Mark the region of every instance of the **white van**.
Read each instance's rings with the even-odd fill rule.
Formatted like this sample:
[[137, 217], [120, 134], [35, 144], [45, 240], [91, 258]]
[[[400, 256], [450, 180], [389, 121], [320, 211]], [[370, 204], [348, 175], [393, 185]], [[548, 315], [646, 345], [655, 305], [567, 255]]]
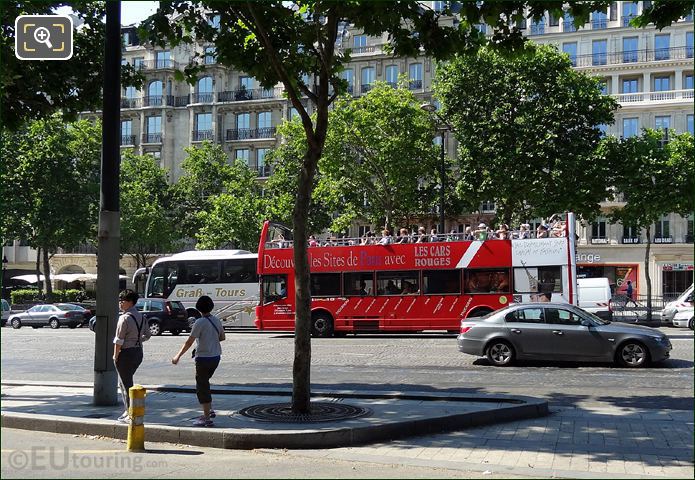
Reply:
[[682, 311], [691, 310], [693, 309], [693, 297], [694, 285], [692, 285], [675, 300], [666, 304], [661, 313], [661, 319], [662, 323], [671, 324], [676, 314]]
[[609, 279], [607, 278], [581, 278], [577, 280], [578, 284], [578, 306], [583, 309], [598, 316], [603, 319], [611, 320], [612, 314], [610, 304], [612, 296]]

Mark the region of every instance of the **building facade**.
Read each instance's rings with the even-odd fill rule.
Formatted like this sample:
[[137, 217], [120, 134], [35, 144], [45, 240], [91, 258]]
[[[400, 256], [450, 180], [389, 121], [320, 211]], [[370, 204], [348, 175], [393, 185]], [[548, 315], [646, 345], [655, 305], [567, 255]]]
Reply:
[[[142, 89], [124, 88], [121, 100], [121, 148], [152, 154], [168, 170], [172, 183], [180, 177], [186, 147], [208, 140], [222, 145], [230, 160], [241, 159], [258, 172], [260, 180], [273, 173], [265, 161], [266, 152], [278, 144], [277, 126], [295, 114], [280, 85], [270, 89], [262, 89], [253, 77], [217, 65], [213, 46], [200, 44], [165, 49], [139, 43], [135, 26], [122, 28], [124, 44], [122, 61], [140, 70], [147, 79]], [[554, 45], [569, 56], [576, 70], [601, 78], [604, 94], [614, 96], [620, 104], [614, 124], [605, 126], [606, 134], [626, 137], [639, 134], [642, 128], [657, 128], [665, 131], [693, 133], [693, 16], [689, 16], [660, 31], [652, 27], [636, 29], [629, 26], [630, 19], [639, 14], [647, 2], [623, 2], [612, 2], [606, 12], [593, 12], [590, 21], [581, 28], [576, 28], [570, 15], [559, 18], [547, 14], [542, 20], [526, 22], [519, 26], [534, 43]], [[352, 48], [352, 60], [343, 73], [350, 94], [357, 97], [367, 93], [375, 80], [396, 84], [401, 76], [406, 76], [408, 88], [424, 101], [432, 101], [432, 81], [435, 74], [434, 62], [428, 58], [395, 58], [385, 54], [386, 37], [370, 37], [345, 25], [341, 29], [337, 48]], [[580, 274], [586, 276], [608, 276], [618, 290], [624, 290], [626, 281], [632, 279], [638, 293], [645, 290], [644, 266], [646, 234], [610, 224], [603, 218], [590, 225], [578, 225]], [[693, 281], [693, 219], [670, 214], [653, 226], [649, 262], [654, 295], [676, 295]], [[473, 215], [447, 220], [447, 230], [460, 230], [494, 214], [494, 204], [485, 204]], [[204, 71], [193, 86], [176, 79], [175, 72], [194, 60], [204, 64]], [[11, 248], [14, 267], [32, 261], [30, 252], [26, 252], [15, 242]], [[349, 235], [358, 236], [372, 226], [355, 224]], [[448, 135], [445, 147], [452, 156], [456, 151], [455, 140]], [[444, 2], [423, 2], [435, 10], [443, 8]], [[84, 113], [85, 118], [96, 117], [99, 113]], [[58, 254], [53, 261], [67, 262]], [[487, 27], [482, 24], [476, 27], [487, 33]], [[443, 22], [456, 22], [456, 18], [446, 18]], [[606, 210], [618, 205], [606, 203]], [[72, 254], [75, 262], [84, 262]]]

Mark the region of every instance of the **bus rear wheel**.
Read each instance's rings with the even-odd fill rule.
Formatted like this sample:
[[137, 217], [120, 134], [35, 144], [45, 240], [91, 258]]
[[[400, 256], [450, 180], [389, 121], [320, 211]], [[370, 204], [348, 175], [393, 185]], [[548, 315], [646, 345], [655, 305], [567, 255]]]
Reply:
[[322, 312], [312, 314], [311, 326], [312, 336], [317, 337], [331, 337], [333, 334], [333, 319], [329, 314]]

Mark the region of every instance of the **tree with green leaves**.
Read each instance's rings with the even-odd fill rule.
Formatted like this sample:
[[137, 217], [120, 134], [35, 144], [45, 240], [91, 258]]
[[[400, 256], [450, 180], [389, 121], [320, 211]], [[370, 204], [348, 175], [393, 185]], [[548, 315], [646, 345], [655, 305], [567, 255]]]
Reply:
[[646, 230], [646, 246], [644, 264], [647, 289], [647, 320], [651, 322], [651, 281], [649, 269], [652, 225], [663, 216], [673, 212], [684, 216], [692, 214], [694, 209], [693, 192], [695, 188], [695, 178], [692, 160], [695, 152], [693, 136], [688, 133], [675, 136], [670, 142], [664, 145], [664, 135], [662, 131], [644, 130], [642, 135], [620, 139], [611, 136], [604, 139], [598, 153], [612, 164], [613, 173], [611, 177], [614, 191], [622, 195], [625, 204], [611, 213], [610, 220]]
[[138, 268], [146, 266], [153, 253], [160, 253], [168, 251], [176, 241], [180, 239], [180, 233], [172, 220], [170, 210], [171, 205], [170, 190], [166, 170], [160, 167], [152, 155], [136, 155], [128, 149], [122, 156], [120, 175], [121, 220], [120, 235], [121, 252], [134, 258]]
[[[4, 128], [18, 129], [24, 121], [48, 117], [55, 112], [61, 112], [67, 120], [75, 120], [79, 112], [99, 108], [101, 104], [103, 76], [105, 27], [103, 20], [105, 13], [105, 1], [53, 1], [31, 0], [19, 2], [1, 2], [2, 30], [0, 37], [0, 57], [2, 61], [0, 72], [0, 83], [2, 87], [1, 115]], [[67, 5], [71, 7], [77, 19], [73, 35], [73, 57], [65, 61], [25, 61], [17, 58], [14, 51], [15, 39], [14, 25], [17, 15], [53, 15], [55, 9]], [[131, 66], [122, 66], [122, 85], [140, 85], [144, 77]]]
[[574, 70], [568, 58], [550, 46], [538, 46], [528, 43], [521, 54], [510, 57], [486, 48], [473, 55], [458, 56], [450, 62], [439, 66], [434, 89], [442, 104], [443, 115], [451, 124], [459, 145], [459, 166], [460, 176], [457, 187], [459, 195], [478, 204], [489, 199], [495, 202], [498, 215], [504, 223], [547, 216], [559, 211], [573, 210], [585, 218], [591, 218], [599, 212], [599, 204], [605, 197], [605, 180], [611, 165], [597, 161], [592, 155], [601, 137], [600, 125], [611, 124], [617, 103], [613, 98], [600, 93], [597, 80]]
[[346, 203], [352, 207], [347, 210], [354, 215], [389, 228], [396, 222], [404, 222], [410, 217], [427, 213], [425, 209], [436, 195], [439, 182], [434, 172], [438, 171], [439, 161], [438, 149], [432, 142], [434, 128], [431, 116], [421, 109], [418, 101], [408, 88], [393, 88], [387, 84], [378, 82], [367, 94], [355, 100], [347, 96], [337, 100], [329, 118], [329, 128], [323, 155], [319, 163], [319, 169], [325, 175], [342, 182], [342, 193]]
[[46, 293], [50, 296], [52, 292], [49, 259], [59, 248], [70, 248], [83, 243], [93, 234], [98, 202], [98, 185], [101, 126], [84, 121], [67, 125], [58, 114], [49, 118], [31, 122], [25, 127], [13, 132], [5, 130], [2, 136], [2, 148], [4, 168], [0, 177], [1, 188], [4, 193], [0, 213], [3, 218], [3, 238], [21, 238], [26, 240], [29, 246], [38, 250], [45, 277]]
[[198, 249], [238, 248], [253, 251], [257, 251], [263, 217], [265, 199], [262, 194], [262, 188], [257, 179], [257, 173], [241, 160], [237, 160], [230, 168], [230, 173], [223, 186], [223, 192], [208, 196], [209, 208], [198, 213], [200, 227], [196, 235]]
[[201, 145], [185, 148], [187, 155], [182, 164], [183, 175], [172, 187], [172, 203], [176, 222], [182, 235], [194, 239], [202, 225], [199, 213], [212, 210], [211, 197], [223, 192], [225, 184], [234, 177], [229, 163], [228, 156], [220, 145], [213, 144], [205, 140]]
[[[443, 60], [455, 52], [476, 49], [486, 38], [473, 26], [484, 19], [494, 29], [493, 44], [513, 51], [523, 44], [522, 34], [515, 25], [527, 16], [538, 17], [548, 9], [557, 10], [560, 3], [548, 1], [530, 2], [452, 2], [441, 12], [436, 12], [428, 6], [416, 1], [382, 2], [362, 2], [354, 0], [331, 2], [304, 0], [293, 2], [277, 0], [262, 2], [231, 2], [171, 0], [161, 2], [157, 13], [144, 22], [140, 30], [143, 36], [162, 46], [169, 45], [175, 47], [183, 43], [206, 42], [215, 46], [217, 62], [225, 66], [235, 68], [255, 77], [263, 88], [272, 88], [281, 82], [292, 106], [297, 110], [306, 135], [306, 148], [297, 180], [297, 193], [292, 212], [294, 238], [307, 239], [309, 210], [316, 172], [327, 136], [329, 107], [338, 95], [346, 91], [347, 82], [339, 77], [345, 64], [350, 61], [350, 48], [344, 48], [342, 32], [349, 26], [370, 36], [387, 36], [391, 53], [398, 57], [413, 57], [424, 54], [436, 60]], [[307, 248], [304, 242], [296, 242], [294, 250], [296, 297], [295, 345], [292, 405], [294, 413], [310, 412], [310, 371], [311, 359], [309, 270]], [[570, 0], [569, 4], [576, 22], [587, 21], [590, 10], [585, 11], [585, 4]], [[440, 22], [440, 16], [450, 15], [455, 8], [462, 21], [457, 23]], [[185, 71], [192, 82], [203, 67], [192, 65]], [[313, 107], [315, 118], [313, 122], [302, 98]], [[591, 2], [590, 5], [607, 6], [610, 2]], [[303, 82], [306, 74], [311, 79], [307, 85]]]

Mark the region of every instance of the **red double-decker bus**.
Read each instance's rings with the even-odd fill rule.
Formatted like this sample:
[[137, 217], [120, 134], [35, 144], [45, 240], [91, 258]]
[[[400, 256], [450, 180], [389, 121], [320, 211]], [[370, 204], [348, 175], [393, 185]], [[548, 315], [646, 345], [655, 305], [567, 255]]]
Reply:
[[[309, 246], [312, 329], [312, 335], [325, 337], [353, 332], [416, 332], [430, 330], [458, 332], [461, 319], [486, 314], [514, 302], [543, 301], [576, 304], [576, 281], [574, 216], [568, 213], [563, 229], [550, 238], [501, 240], [497, 239], [468, 241], [458, 240], [449, 236], [441, 241], [426, 241], [417, 243], [356, 245], [360, 240], [341, 239], [342, 245], [333, 240], [327, 246]], [[260, 301], [256, 311], [255, 325], [261, 330], [294, 331], [295, 301], [294, 259], [290, 229], [279, 224], [265, 221], [259, 245], [257, 268], [261, 285]]]

